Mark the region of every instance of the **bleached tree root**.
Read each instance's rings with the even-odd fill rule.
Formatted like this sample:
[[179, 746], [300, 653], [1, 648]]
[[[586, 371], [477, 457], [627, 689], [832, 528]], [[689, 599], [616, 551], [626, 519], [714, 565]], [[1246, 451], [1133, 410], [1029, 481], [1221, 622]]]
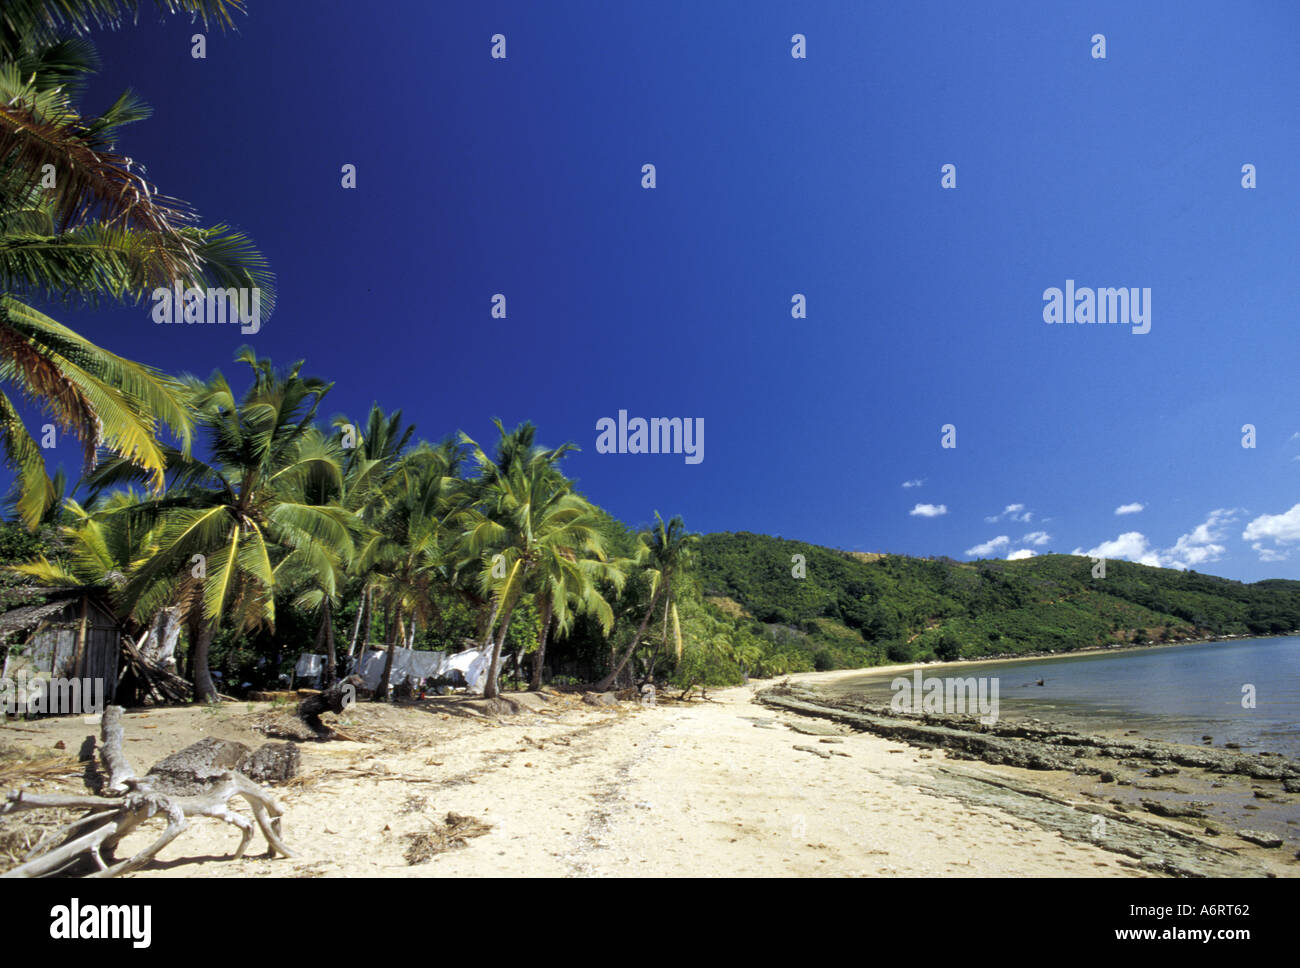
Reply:
[[[179, 795], [154, 789], [155, 776], [124, 775], [129, 767], [121, 753], [120, 707], [110, 707], [117, 715], [105, 714], [102, 731], [104, 741], [103, 760], [111, 775], [106, 789], [121, 788], [126, 795], [115, 799], [82, 795], [42, 794], [12, 791], [0, 807], [0, 816], [35, 809], [83, 809], [89, 812], [43, 840], [25, 857], [23, 863], [0, 877], [19, 878], [53, 876], [70, 870], [88, 857], [97, 868], [88, 877], [115, 877], [146, 866], [166, 846], [187, 828], [188, 817], [204, 816], [221, 820], [241, 830], [241, 841], [232, 858], [241, 858], [254, 837], [254, 823], [230, 807], [230, 800], [241, 796], [250, 806], [255, 821], [269, 845], [268, 856], [294, 856], [282, 840], [281, 821], [284, 810], [272, 795], [238, 771], [228, 770], [199, 779], [211, 787], [195, 794]], [[133, 830], [154, 816], [166, 816], [167, 826], [156, 840], [131, 857], [111, 864], [104, 859]]]

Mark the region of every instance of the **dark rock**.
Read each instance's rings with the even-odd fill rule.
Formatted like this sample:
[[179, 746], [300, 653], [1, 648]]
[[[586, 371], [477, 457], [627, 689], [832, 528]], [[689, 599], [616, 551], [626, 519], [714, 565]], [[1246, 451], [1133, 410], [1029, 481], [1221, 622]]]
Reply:
[[1236, 836], [1245, 841], [1267, 848], [1280, 848], [1284, 842], [1281, 838], [1269, 833], [1246, 829], [1236, 831]]
[[1116, 781], [1116, 777], [1113, 773], [1106, 771], [1102, 771], [1099, 777], [1099, 781], [1103, 783], [1111, 783]]
[[1141, 803], [1144, 809], [1158, 816], [1170, 818], [1203, 818], [1207, 816], [1203, 808], [1204, 804], [1197, 801], [1191, 801], [1185, 804], [1177, 803], [1167, 803], [1146, 798], [1142, 798]]

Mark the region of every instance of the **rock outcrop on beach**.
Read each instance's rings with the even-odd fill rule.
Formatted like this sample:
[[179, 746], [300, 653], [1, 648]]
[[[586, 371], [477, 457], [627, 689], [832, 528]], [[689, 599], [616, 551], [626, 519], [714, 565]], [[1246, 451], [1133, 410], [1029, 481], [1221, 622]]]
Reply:
[[1202, 769], [1209, 772], [1283, 781], [1295, 788], [1300, 782], [1300, 765], [1278, 755], [1186, 746], [1145, 739], [1118, 738], [1082, 733], [1033, 719], [986, 724], [971, 716], [951, 714], [899, 715], [888, 706], [841, 698], [833, 698], [792, 687], [776, 687], [759, 694], [757, 701], [767, 706], [840, 722], [857, 729], [931, 748], [947, 748], [954, 756], [1031, 769], [1061, 770], [1098, 775], [1104, 770], [1083, 760], [1097, 758], [1151, 765], [1153, 775], [1167, 774], [1169, 764]]
[[[767, 707], [926, 748], [947, 750], [948, 757], [1037, 771], [1064, 771], [1072, 776], [1166, 794], [1167, 798], [1145, 796], [1127, 803], [1086, 791], [1085, 799], [1058, 797], [1011, 774], [992, 775], [950, 764], [936, 764], [922, 781], [909, 780], [926, 792], [1001, 811], [1058, 832], [1067, 839], [1088, 842], [1135, 859], [1142, 868], [1175, 876], [1259, 876], [1262, 870], [1236, 848], [1206, 840], [1218, 832], [1204, 821], [1210, 814], [1211, 802], [1188, 798], [1188, 790], [1169, 786], [1169, 776], [1189, 785], [1224, 787], [1214, 777], [1234, 777], [1230, 784], [1249, 790], [1249, 781], [1282, 781], [1277, 793], [1262, 791], [1267, 799], [1283, 798], [1300, 783], [1300, 765], [1281, 756], [1192, 747], [1138, 738], [1119, 738], [1081, 733], [1038, 720], [1003, 721], [987, 724], [967, 715], [897, 713], [889, 707], [847, 698], [835, 698], [795, 686], [782, 685], [757, 693], [755, 701]], [[1256, 830], [1237, 831], [1239, 840], [1265, 849], [1282, 845], [1282, 837]], [[1104, 767], [1109, 761], [1163, 783], [1136, 782]], [[1142, 813], [1174, 821], [1174, 826], [1141, 817]], [[796, 721], [787, 725], [798, 732], [812, 732]]]

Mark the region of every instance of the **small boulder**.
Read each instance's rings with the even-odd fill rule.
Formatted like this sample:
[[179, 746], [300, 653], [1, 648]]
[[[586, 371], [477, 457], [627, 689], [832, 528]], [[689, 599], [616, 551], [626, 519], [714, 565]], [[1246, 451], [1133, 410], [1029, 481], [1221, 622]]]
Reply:
[[1236, 836], [1245, 841], [1267, 848], [1280, 848], [1283, 844], [1283, 839], [1270, 833], [1246, 829], [1236, 831]]

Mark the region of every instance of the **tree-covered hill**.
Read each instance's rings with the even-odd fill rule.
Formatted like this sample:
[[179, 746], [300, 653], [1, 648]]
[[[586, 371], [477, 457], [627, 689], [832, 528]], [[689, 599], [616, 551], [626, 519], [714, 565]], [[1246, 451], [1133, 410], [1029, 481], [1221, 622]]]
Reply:
[[1114, 560], [1106, 561], [1104, 577], [1093, 578], [1093, 560], [1080, 556], [1046, 555], [1018, 561], [982, 560], [974, 562], [849, 553], [791, 540], [742, 532], [705, 535], [700, 548], [699, 584], [707, 601], [741, 625], [809, 655], [817, 668], [853, 667], [894, 661], [963, 658], [1233, 635], [1286, 633], [1300, 628], [1300, 582], [1276, 579], [1247, 584], [1188, 571], [1157, 568]]

